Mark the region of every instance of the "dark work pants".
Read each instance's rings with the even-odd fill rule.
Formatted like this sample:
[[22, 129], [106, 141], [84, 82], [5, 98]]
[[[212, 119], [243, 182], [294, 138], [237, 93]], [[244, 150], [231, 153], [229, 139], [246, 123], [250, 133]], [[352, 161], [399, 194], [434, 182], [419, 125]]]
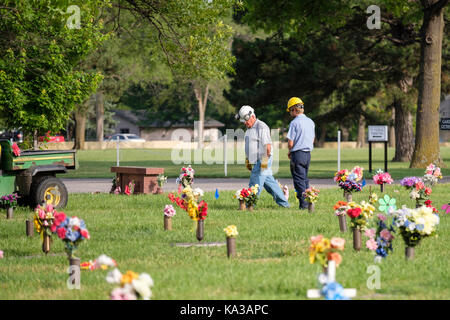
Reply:
[[299, 200], [299, 208], [307, 208], [308, 204], [305, 200], [303, 193], [309, 186], [309, 180], [307, 176], [311, 158], [310, 152], [306, 152], [298, 150], [298, 151], [291, 152], [291, 156], [290, 167], [291, 173], [293, 180], [294, 187], [297, 193], [297, 197]]

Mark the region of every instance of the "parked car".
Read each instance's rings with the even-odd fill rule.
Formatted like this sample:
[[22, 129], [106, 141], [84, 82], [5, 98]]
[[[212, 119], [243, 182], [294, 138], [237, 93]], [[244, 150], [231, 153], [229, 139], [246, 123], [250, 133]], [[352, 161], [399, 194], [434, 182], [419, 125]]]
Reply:
[[54, 135], [56, 136], [42, 136], [38, 137], [38, 141], [41, 142], [43, 142], [45, 138], [49, 139], [48, 142], [65, 142], [64, 136], [58, 135]]
[[110, 141], [117, 141], [118, 138], [119, 140], [119, 142], [145, 142], [146, 140], [142, 138], [135, 134], [114, 134], [107, 140]]

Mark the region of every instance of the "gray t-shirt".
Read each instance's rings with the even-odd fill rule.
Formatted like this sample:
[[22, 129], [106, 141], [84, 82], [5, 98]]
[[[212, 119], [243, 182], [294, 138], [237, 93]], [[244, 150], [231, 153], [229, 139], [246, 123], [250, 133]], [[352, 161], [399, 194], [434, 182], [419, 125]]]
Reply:
[[[252, 127], [246, 130], [245, 135], [245, 150], [246, 156], [249, 160], [249, 162], [253, 164], [262, 159], [262, 157], [267, 155], [267, 144], [272, 144], [269, 127], [261, 120], [257, 119]], [[273, 151], [271, 150], [271, 156]]]

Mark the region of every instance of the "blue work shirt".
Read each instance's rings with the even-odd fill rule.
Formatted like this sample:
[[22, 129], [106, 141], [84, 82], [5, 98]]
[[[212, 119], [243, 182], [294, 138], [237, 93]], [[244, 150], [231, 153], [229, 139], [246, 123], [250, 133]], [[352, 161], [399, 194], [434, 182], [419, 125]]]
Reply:
[[290, 152], [292, 152], [300, 150], [305, 151], [313, 151], [313, 143], [315, 136], [315, 123], [309, 118], [304, 114], [300, 114], [292, 120], [289, 126], [289, 130], [287, 136], [289, 140], [293, 141], [293, 147]]

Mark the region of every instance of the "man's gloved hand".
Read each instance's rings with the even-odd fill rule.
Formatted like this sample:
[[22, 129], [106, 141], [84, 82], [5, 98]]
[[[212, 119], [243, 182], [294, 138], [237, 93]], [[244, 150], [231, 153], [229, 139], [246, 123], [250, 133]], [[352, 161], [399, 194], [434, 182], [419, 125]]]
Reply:
[[263, 169], [267, 169], [268, 165], [268, 158], [267, 156], [263, 156], [261, 160], [261, 168]]
[[251, 171], [252, 171], [252, 163], [251, 165], [248, 159], [246, 159], [245, 163], [248, 170]]

